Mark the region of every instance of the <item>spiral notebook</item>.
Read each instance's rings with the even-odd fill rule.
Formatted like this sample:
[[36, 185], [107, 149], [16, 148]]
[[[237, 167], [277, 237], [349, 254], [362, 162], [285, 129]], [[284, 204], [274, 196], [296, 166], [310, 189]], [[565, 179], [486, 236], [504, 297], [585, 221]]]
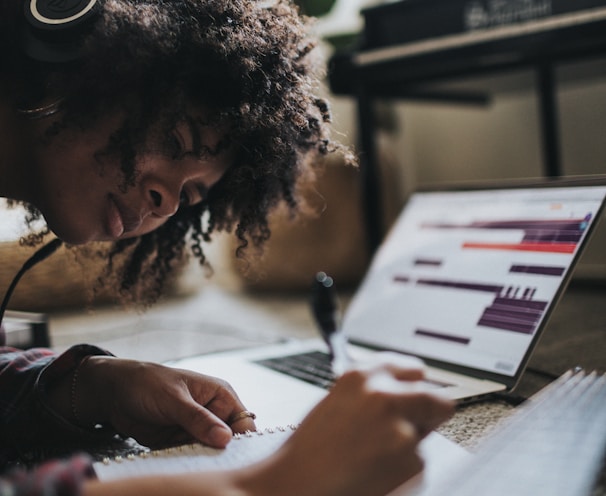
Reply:
[[[534, 496], [539, 494], [567, 496], [590, 495], [603, 465], [606, 446], [606, 375], [581, 371], [569, 371], [527, 401], [507, 418], [503, 420], [495, 431], [477, 445], [474, 456], [435, 432], [421, 442], [419, 450], [426, 463], [424, 471], [392, 492], [389, 496], [440, 496], [446, 494], [465, 496], [476, 494]], [[100, 480], [107, 480], [150, 475], [195, 473], [240, 468], [265, 458], [277, 450], [298, 427], [291, 425], [282, 428], [268, 429], [236, 435], [226, 449], [216, 449], [194, 444], [156, 451], [147, 451], [96, 463], [95, 469]]]
[[225, 449], [214, 448], [197, 443], [159, 450], [150, 451], [145, 450], [113, 458], [106, 458], [102, 461], [95, 463], [95, 472], [100, 480], [110, 480], [148, 475], [156, 475], [179, 474], [240, 468], [260, 460], [268, 456], [277, 449], [289, 437], [296, 427], [292, 425], [283, 427], [269, 428], [245, 434], [236, 434], [232, 440]]
[[[199, 444], [191, 444], [160, 450], [151, 451], [147, 450], [125, 456], [104, 459], [93, 464], [98, 478], [103, 481], [154, 475], [176, 475], [190, 473], [199, 473], [242, 468], [265, 458], [275, 452], [290, 436], [298, 428], [294, 424], [282, 427], [268, 428], [244, 434], [236, 434], [224, 450], [213, 448]], [[425, 467], [423, 473], [404, 484], [390, 496], [413, 496], [432, 487], [472, 456], [465, 450], [437, 433], [431, 433], [421, 444], [419, 450], [425, 461]]]

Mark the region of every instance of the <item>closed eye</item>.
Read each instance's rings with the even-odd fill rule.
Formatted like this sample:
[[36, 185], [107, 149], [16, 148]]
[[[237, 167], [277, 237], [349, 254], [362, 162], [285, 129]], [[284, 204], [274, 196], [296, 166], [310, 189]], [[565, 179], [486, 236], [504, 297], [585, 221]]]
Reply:
[[167, 156], [174, 160], [179, 160], [185, 155], [184, 146], [180, 137], [177, 133], [178, 132], [174, 132], [169, 134], [166, 138], [164, 147], [166, 152]]
[[184, 188], [181, 192], [179, 200], [180, 206], [182, 206], [186, 207], [191, 205], [191, 201], [185, 189]]
[[208, 193], [208, 189], [205, 185], [201, 184], [195, 185], [188, 185], [184, 186], [181, 192], [180, 197], [180, 205], [187, 207], [195, 205], [203, 201], [207, 197]]

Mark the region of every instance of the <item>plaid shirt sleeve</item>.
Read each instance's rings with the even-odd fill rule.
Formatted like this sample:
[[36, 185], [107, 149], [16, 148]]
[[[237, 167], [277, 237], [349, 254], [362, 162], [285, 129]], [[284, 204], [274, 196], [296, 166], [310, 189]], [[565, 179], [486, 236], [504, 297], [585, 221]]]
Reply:
[[28, 471], [17, 469], [11, 471], [0, 477], [0, 496], [77, 496], [81, 494], [83, 485], [86, 479], [95, 478], [91, 460], [87, 455], [78, 455], [66, 460], [59, 460], [48, 462], [34, 470]]
[[85, 480], [94, 477], [91, 458], [86, 454], [77, 455], [65, 460], [51, 460], [32, 470], [20, 468], [7, 469], [9, 463], [19, 458], [21, 453], [67, 440], [79, 440], [84, 443], [90, 440], [109, 439], [114, 433], [109, 429], [86, 430], [63, 418], [49, 406], [46, 395], [46, 388], [48, 384], [72, 371], [84, 357], [91, 355], [110, 355], [105, 350], [89, 345], [76, 345], [60, 355], [44, 348], [36, 348], [23, 351], [8, 347], [0, 347], [0, 473], [0, 496], [76, 496], [80, 494]]
[[89, 345], [77, 345], [58, 355], [46, 348], [36, 348], [23, 351], [8, 347], [0, 347], [0, 466], [5, 466], [8, 461], [18, 458], [18, 454], [28, 450], [70, 441], [88, 442], [108, 439], [115, 434], [111, 429], [85, 429], [60, 416], [49, 404], [46, 393], [47, 385], [69, 373], [77, 366], [84, 357], [91, 355], [109, 355], [108, 351]]

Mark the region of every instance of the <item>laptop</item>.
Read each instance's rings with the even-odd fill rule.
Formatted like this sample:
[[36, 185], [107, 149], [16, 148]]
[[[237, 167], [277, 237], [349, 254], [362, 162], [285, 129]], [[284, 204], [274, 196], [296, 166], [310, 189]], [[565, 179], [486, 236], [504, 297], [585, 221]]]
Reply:
[[[376, 253], [361, 284], [344, 312], [342, 323], [352, 357], [364, 363], [386, 355], [422, 360], [428, 377], [423, 383], [435, 393], [460, 402], [475, 400], [491, 393], [511, 391], [519, 380], [548, 320], [602, 212], [606, 195], [606, 180], [601, 177], [592, 177], [437, 187], [417, 191], [412, 194]], [[335, 379], [330, 373], [327, 345], [320, 338], [285, 342], [272, 345], [181, 359], [171, 365], [223, 378], [230, 382], [248, 408], [258, 414], [257, 427], [297, 423], [326, 393]]]

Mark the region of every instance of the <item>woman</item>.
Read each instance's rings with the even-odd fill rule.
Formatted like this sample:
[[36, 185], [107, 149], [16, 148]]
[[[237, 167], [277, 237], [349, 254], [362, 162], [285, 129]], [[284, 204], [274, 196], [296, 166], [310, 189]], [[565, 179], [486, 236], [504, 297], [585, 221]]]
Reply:
[[[28, 208], [30, 221], [43, 218], [51, 232], [66, 244], [81, 245], [95, 241], [109, 241], [106, 278], [115, 277], [124, 297], [143, 304], [154, 302], [175, 265], [186, 255], [187, 248], [205, 264], [201, 243], [217, 231], [233, 229], [240, 242], [239, 254], [250, 244], [260, 246], [270, 235], [266, 216], [280, 201], [297, 210], [297, 183], [313, 175], [314, 157], [342, 149], [328, 138], [328, 108], [314, 93], [318, 78], [304, 20], [287, 1], [221, 0], [4, 0], [0, 7], [2, 70], [0, 81], [0, 195]], [[265, 461], [244, 470], [169, 478], [135, 479], [112, 484], [95, 481], [88, 457], [76, 457], [29, 472], [8, 470], [0, 481], [0, 493], [38, 489], [45, 494], [284, 494], [384, 494], [417, 472], [422, 464], [415, 450], [421, 438], [448, 416], [452, 405], [428, 395], [372, 389], [376, 374], [389, 374], [396, 382], [421, 378], [421, 371], [389, 367], [346, 373], [279, 452]], [[254, 429], [254, 418], [227, 384], [214, 378], [152, 364], [120, 359], [94, 346], [79, 345], [58, 356], [47, 350], [20, 351], [3, 347], [0, 356], [0, 430], [3, 469], [21, 452], [70, 439], [79, 443], [107, 439], [119, 432], [151, 447], [196, 440], [218, 447], [226, 446], [233, 433]], [[30, 235], [29, 244], [40, 244], [45, 232]], [[338, 417], [339, 427], [325, 421]], [[317, 443], [328, 447], [318, 454]]]

